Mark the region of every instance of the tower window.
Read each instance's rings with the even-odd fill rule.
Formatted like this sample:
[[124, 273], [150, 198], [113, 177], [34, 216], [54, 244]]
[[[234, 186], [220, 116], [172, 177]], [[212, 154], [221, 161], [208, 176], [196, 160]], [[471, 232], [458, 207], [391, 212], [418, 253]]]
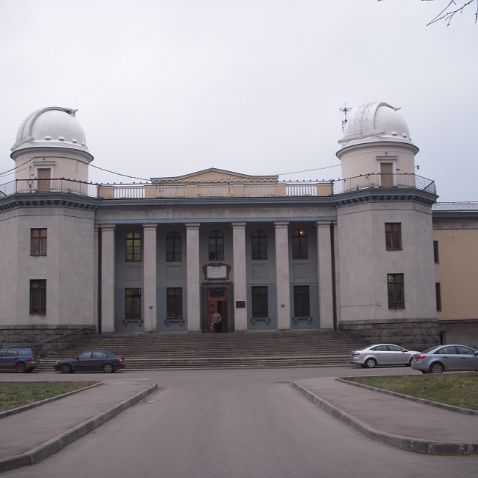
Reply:
[[40, 279], [38, 280], [30, 280], [30, 315], [46, 315], [46, 279]]
[[388, 305], [389, 309], [401, 309], [405, 308], [404, 297], [404, 273], [399, 273], [397, 274], [393, 273], [391, 274], [387, 274], [388, 298]]
[[31, 229], [31, 256], [47, 256], [47, 228], [41, 228], [39, 229]]
[[402, 242], [401, 223], [385, 223], [385, 231], [386, 251], [393, 251], [402, 250]]

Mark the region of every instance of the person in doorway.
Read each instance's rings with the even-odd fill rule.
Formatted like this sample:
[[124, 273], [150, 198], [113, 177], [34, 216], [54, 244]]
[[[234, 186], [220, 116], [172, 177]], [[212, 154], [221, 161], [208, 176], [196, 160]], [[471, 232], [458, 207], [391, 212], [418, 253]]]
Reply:
[[212, 315], [212, 328], [213, 332], [221, 332], [222, 324], [222, 318], [220, 313], [216, 310], [215, 310]]

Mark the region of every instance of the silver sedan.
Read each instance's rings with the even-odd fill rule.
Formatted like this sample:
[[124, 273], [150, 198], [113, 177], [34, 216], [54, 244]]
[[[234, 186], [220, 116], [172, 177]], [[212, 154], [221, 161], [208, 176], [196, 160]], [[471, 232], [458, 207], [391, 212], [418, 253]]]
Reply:
[[351, 363], [363, 366], [363, 367], [372, 368], [378, 365], [410, 365], [414, 355], [421, 353], [417, 351], [410, 351], [400, 346], [393, 344], [375, 344], [360, 350], [358, 350], [351, 352]]
[[424, 373], [440, 373], [446, 371], [478, 371], [478, 350], [468, 346], [459, 344], [452, 344], [437, 346], [427, 350], [415, 356], [412, 362], [412, 367]]

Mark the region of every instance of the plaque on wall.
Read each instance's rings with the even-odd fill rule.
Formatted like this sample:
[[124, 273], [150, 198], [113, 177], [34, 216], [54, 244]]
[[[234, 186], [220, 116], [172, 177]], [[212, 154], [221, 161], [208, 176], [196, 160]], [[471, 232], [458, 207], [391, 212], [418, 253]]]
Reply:
[[246, 307], [246, 303], [247, 302], [238, 300], [237, 302], [236, 300], [236, 308], [239, 309], [244, 309]]
[[204, 274], [206, 280], [229, 280], [229, 274], [231, 267], [230, 265], [222, 263], [216, 263], [214, 264], [207, 264], [203, 266], [203, 270]]

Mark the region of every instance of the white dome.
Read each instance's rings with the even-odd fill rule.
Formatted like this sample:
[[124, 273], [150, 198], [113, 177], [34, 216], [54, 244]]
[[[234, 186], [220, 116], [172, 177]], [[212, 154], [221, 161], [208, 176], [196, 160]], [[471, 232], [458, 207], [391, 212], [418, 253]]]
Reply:
[[85, 152], [89, 154], [83, 129], [75, 116], [77, 110], [68, 108], [56, 107], [48, 107], [36, 111], [28, 116], [21, 124], [17, 134], [16, 141], [12, 149], [12, 154], [19, 150], [30, 148], [45, 147], [49, 148], [54, 147], [72, 149]]
[[386, 103], [382, 102], [380, 103], [368, 103], [352, 109], [344, 130], [344, 136], [339, 142], [343, 148], [355, 145], [388, 141], [412, 144], [407, 125], [402, 117], [398, 112], [398, 109]]

